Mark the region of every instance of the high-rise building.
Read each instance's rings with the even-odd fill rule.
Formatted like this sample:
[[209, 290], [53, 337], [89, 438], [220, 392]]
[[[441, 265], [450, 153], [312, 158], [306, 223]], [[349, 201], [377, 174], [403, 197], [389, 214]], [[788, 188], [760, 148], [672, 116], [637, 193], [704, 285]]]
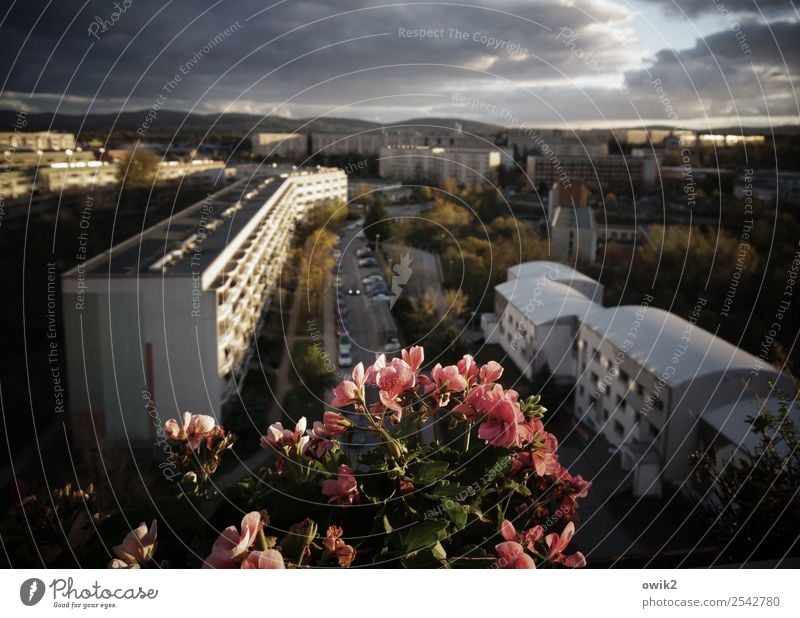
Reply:
[[[329, 200], [347, 200], [347, 177], [340, 169], [318, 168], [279, 175], [239, 181], [93, 258], [83, 261], [62, 276], [69, 401], [73, 439], [79, 446], [126, 441], [138, 448], [153, 447], [157, 426], [187, 410], [220, 416], [221, 407], [243, 374], [266, 307], [272, 297], [297, 222], [310, 208]], [[83, 232], [78, 242], [85, 247]]]

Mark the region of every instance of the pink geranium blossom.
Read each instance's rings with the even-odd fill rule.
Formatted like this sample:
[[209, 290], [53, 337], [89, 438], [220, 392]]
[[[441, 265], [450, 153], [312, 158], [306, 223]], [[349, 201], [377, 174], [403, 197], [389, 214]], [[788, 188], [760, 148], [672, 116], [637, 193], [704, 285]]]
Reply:
[[109, 568], [138, 568], [151, 560], [156, 548], [157, 532], [157, 523], [154, 519], [149, 527], [143, 522], [135, 529], [128, 533], [121, 544], [112, 548], [116, 558], [109, 563]]
[[322, 494], [329, 497], [329, 503], [335, 502], [342, 505], [347, 505], [357, 503], [360, 498], [355, 478], [352, 469], [348, 466], [343, 464], [338, 467], [338, 475], [337, 479], [331, 479], [322, 481]]
[[502, 397], [496, 400], [489, 400], [488, 409], [482, 410], [486, 412], [486, 416], [478, 429], [478, 437], [485, 440], [494, 446], [503, 447], [511, 447], [518, 444], [518, 426], [524, 421], [524, 417], [516, 400], [506, 392]]
[[496, 383], [502, 375], [504, 370], [502, 366], [495, 361], [490, 361], [481, 367], [479, 373], [481, 381], [486, 384]]
[[205, 559], [203, 568], [232, 568], [246, 557], [248, 549], [255, 543], [260, 526], [260, 514], [254, 511], [246, 514], [242, 520], [240, 531], [234, 526], [230, 526], [224, 529], [214, 544], [210, 555]]
[[180, 441], [186, 441], [192, 450], [196, 449], [202, 441], [204, 437], [214, 430], [217, 425], [213, 417], [207, 415], [193, 414], [189, 412], [185, 412], [182, 416], [182, 427], [175, 418], [167, 420], [164, 426], [167, 437], [173, 440]]
[[285, 566], [282, 554], [278, 551], [274, 549], [269, 549], [261, 551], [251, 551], [242, 562], [241, 569], [285, 569]]
[[498, 555], [495, 566], [502, 569], [534, 569], [535, 565], [534, 561], [529, 555], [525, 553], [523, 546], [519, 543], [514, 541], [506, 541], [495, 546], [495, 549]]
[[353, 369], [351, 377], [353, 379], [343, 381], [333, 389], [334, 398], [330, 405], [336, 407], [343, 407], [364, 402], [365, 394], [364, 388], [368, 380], [365, 374], [363, 363], [358, 363]]
[[581, 552], [577, 552], [570, 556], [565, 556], [563, 552], [569, 544], [575, 532], [575, 526], [573, 522], [569, 522], [565, 527], [561, 534], [553, 533], [549, 534], [544, 538], [549, 550], [547, 559], [555, 563], [563, 564], [568, 567], [577, 568], [582, 567], [586, 565], [586, 560]]
[[521, 533], [517, 532], [512, 522], [508, 520], [504, 520], [501, 526], [501, 535], [505, 541], [513, 541], [519, 543], [529, 551], [535, 552], [535, 543], [543, 538], [544, 531], [541, 525], [537, 525]]
[[412, 372], [416, 374], [418, 373], [424, 361], [424, 349], [420, 346], [415, 346], [407, 350], [401, 350], [401, 359], [408, 365]]
[[377, 371], [376, 376], [376, 385], [379, 389], [379, 397], [382, 404], [386, 407], [398, 413], [402, 413], [402, 397], [416, 385], [416, 379], [414, 373], [405, 361], [395, 358], [387, 365]]
[[323, 424], [326, 432], [332, 437], [340, 434], [346, 432], [348, 428], [352, 426], [352, 423], [343, 415], [339, 413], [330, 411], [325, 411], [323, 417]]
[[460, 373], [470, 385], [474, 384], [477, 379], [479, 372], [479, 367], [471, 355], [468, 354], [463, 356], [463, 358], [457, 362], [457, 367]]
[[307, 425], [306, 417], [301, 417], [297, 423], [293, 432], [284, 428], [280, 422], [276, 422], [268, 427], [265, 435], [261, 437], [260, 443], [262, 448], [269, 448], [280, 449], [284, 447], [294, 447], [299, 446], [302, 451], [310, 437], [304, 435]]

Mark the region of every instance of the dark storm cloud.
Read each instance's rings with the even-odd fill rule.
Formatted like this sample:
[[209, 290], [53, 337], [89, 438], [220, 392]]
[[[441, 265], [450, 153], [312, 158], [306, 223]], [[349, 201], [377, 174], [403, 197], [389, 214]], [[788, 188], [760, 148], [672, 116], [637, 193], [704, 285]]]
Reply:
[[674, 105], [680, 118], [687, 119], [707, 116], [766, 116], [796, 116], [799, 112], [797, 100], [800, 81], [800, 23], [787, 21], [768, 24], [742, 23], [740, 30], [727, 29], [698, 40], [694, 47], [680, 51], [662, 50], [645, 70], [631, 72], [625, 77], [633, 95], [649, 111], [656, 113], [656, 117], [664, 115], [663, 105], [653, 100], [654, 81], [659, 80], [664, 93]]
[[737, 13], [750, 13], [755, 14], [762, 13], [766, 15], [775, 14], [794, 13], [798, 5], [797, 0], [643, 0], [648, 3], [661, 6], [670, 13], [684, 13], [689, 16], [696, 16], [703, 13], [720, 12], [726, 10]]
[[[0, 78], [8, 78], [1, 105], [12, 108], [23, 102], [32, 108], [75, 112], [147, 109], [158, 102], [165, 108], [215, 112], [226, 110], [299, 116], [328, 114], [386, 121], [425, 115], [455, 115], [508, 124], [508, 116], [489, 115], [454, 101], [452, 93], [460, 93], [493, 103], [530, 122], [622, 120], [664, 112], [653, 96], [646, 70], [632, 70], [641, 64], [630, 22], [632, 11], [620, 0], [579, 0], [568, 4], [559, 0], [493, 0], [481, 6], [409, 4], [383, 7], [383, 0], [294, 0], [266, 3], [261, 0], [136, 0], [114, 20], [115, 5], [107, 0], [51, 2], [32, 0], [14, 5], [0, 28], [8, 52], [0, 58]], [[750, 63], [754, 63], [767, 88], [770, 105], [789, 110], [794, 99], [786, 96], [788, 80], [796, 75], [797, 25], [781, 21], [771, 32], [767, 26], [742, 24], [752, 51], [743, 56], [738, 39], [720, 17], [720, 32], [682, 52], [661, 51], [646, 67], [683, 99], [682, 117], [702, 117], [704, 100], [733, 111], [725, 80], [749, 108], [762, 110]], [[617, 89], [625, 71], [631, 93], [624, 95]], [[702, 87], [699, 99], [684, 74], [684, 70]], [[778, 50], [783, 49], [790, 67], [784, 69]], [[105, 21], [105, 27], [91, 36], [88, 30]], [[420, 30], [438, 33], [422, 38], [413, 32]], [[176, 74], [181, 78], [172, 88], [167, 86]], [[248, 20], [267, 5], [273, 7]], [[233, 27], [229, 37], [220, 34]]]

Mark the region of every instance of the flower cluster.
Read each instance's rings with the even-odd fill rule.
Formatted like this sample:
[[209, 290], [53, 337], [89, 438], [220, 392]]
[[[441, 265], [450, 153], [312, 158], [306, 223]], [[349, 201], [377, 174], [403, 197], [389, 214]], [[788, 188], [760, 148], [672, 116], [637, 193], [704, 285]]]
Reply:
[[223, 453], [231, 448], [237, 437], [227, 432], [211, 416], [186, 412], [182, 415], [182, 422], [170, 418], [163, 426], [168, 438], [180, 443], [181, 447], [178, 452], [171, 455], [171, 462], [177, 465], [184, 473], [183, 479], [192, 487], [194, 493], [202, 493], [205, 489], [208, 480], [218, 469]]
[[534, 560], [526, 551], [544, 561], [574, 568], [586, 566], [586, 562], [582, 552], [577, 552], [568, 556], [563, 553], [573, 537], [575, 530], [574, 522], [569, 522], [560, 534], [552, 533], [545, 535], [542, 525], [537, 525], [521, 533], [517, 532], [512, 522], [504, 519], [501, 526], [501, 536], [505, 541], [495, 546], [498, 557], [495, 563], [496, 568], [536, 568]]
[[149, 527], [143, 522], [135, 529], [128, 533], [121, 544], [113, 547], [113, 552], [116, 557], [109, 562], [108, 568], [137, 569], [146, 566], [152, 559], [156, 548], [157, 532], [157, 523], [154, 519]]

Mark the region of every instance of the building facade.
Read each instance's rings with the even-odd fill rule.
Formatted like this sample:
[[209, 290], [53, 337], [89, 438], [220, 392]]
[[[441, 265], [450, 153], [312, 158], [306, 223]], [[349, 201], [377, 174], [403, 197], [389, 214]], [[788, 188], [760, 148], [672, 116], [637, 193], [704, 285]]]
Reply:
[[211, 414], [220, 420], [221, 408], [245, 371], [264, 311], [273, 293], [291, 242], [294, 227], [308, 209], [330, 200], [346, 200], [348, 182], [344, 173], [331, 167], [239, 181], [92, 259], [86, 260], [62, 276], [69, 401], [74, 444], [86, 446], [126, 442], [144, 450], [156, 443], [156, 429], [168, 419], [187, 411]]
[[296, 133], [268, 133], [260, 132], [251, 136], [251, 147], [254, 154], [264, 157], [276, 157], [293, 159], [306, 157], [308, 153], [308, 139], [307, 135]]
[[504, 154], [496, 148], [388, 147], [383, 147], [380, 152], [380, 175], [384, 178], [404, 180], [425, 180], [437, 183], [441, 183], [449, 179], [454, 179], [461, 184], [495, 181]]

